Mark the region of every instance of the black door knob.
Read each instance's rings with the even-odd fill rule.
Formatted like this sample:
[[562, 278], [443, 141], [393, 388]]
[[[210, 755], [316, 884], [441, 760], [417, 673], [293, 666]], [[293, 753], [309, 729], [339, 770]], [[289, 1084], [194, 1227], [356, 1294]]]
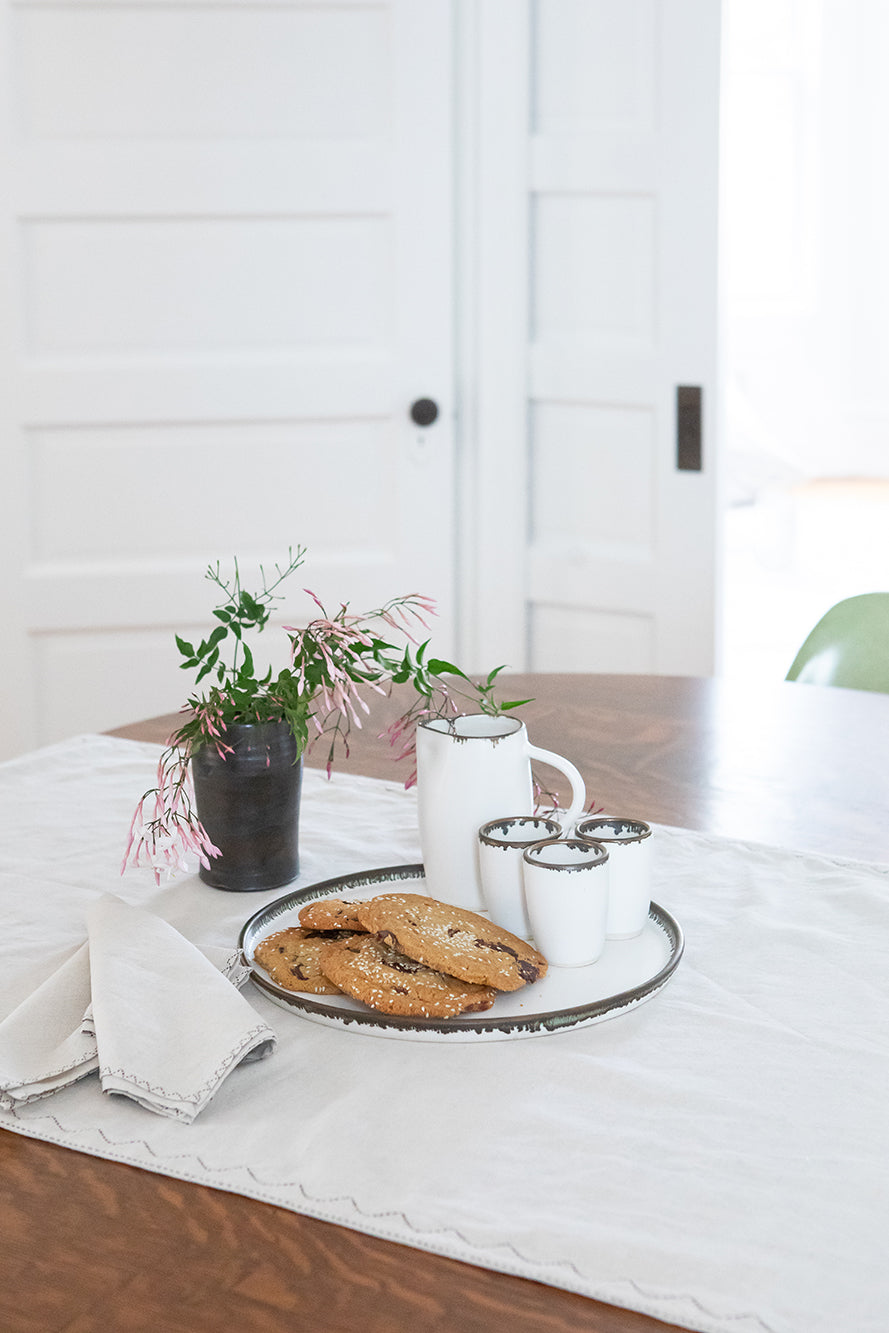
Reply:
[[413, 403], [410, 409], [410, 416], [413, 422], [419, 426], [424, 427], [431, 425], [437, 419], [439, 412], [438, 405], [431, 398], [420, 398]]

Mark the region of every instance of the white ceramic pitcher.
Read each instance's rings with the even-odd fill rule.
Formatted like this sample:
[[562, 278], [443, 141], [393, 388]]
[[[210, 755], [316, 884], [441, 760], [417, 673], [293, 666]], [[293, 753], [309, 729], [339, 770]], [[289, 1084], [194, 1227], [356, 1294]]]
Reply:
[[563, 757], [530, 744], [524, 723], [515, 716], [475, 714], [423, 721], [417, 727], [418, 799], [420, 836], [427, 890], [432, 897], [476, 911], [483, 910], [477, 838], [479, 826], [495, 818], [532, 814], [534, 804], [530, 760], [535, 759], [557, 769], [568, 777], [572, 788], [571, 807], [562, 818], [562, 827], [570, 832], [585, 803], [584, 781], [575, 766]]

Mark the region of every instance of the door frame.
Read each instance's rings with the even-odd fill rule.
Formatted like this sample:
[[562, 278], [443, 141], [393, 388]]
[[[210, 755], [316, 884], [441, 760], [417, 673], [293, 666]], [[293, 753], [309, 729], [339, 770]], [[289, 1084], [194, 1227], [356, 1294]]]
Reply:
[[471, 670], [482, 671], [505, 662], [514, 671], [526, 669], [527, 633], [525, 609], [527, 497], [527, 398], [529, 120], [532, 20], [530, 0], [455, 0], [456, 218], [455, 324], [457, 379], [457, 525], [459, 632], [460, 660]]

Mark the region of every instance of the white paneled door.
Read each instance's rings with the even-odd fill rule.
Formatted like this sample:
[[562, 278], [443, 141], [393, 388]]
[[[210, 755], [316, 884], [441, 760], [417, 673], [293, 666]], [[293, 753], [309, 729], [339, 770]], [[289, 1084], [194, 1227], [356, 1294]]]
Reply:
[[[185, 694], [172, 634], [201, 632], [214, 601], [203, 567], [238, 554], [247, 579], [301, 542], [311, 553], [286, 614], [305, 615], [304, 582], [328, 602], [370, 607], [397, 593], [425, 592], [440, 602], [434, 648], [473, 667], [708, 673], [712, 669], [715, 613], [716, 257], [719, 0], [118, 0], [0, 0], [0, 617], [0, 754], [177, 707]], [[411, 403], [424, 397], [439, 404], [438, 420], [426, 429], [410, 420]]]
[[[534, 0], [529, 12], [527, 50], [514, 41], [511, 58], [527, 85], [528, 156], [513, 154], [511, 174], [488, 204], [501, 218], [525, 205], [529, 224], [520, 257], [527, 273], [527, 307], [521, 333], [528, 368], [497, 370], [482, 388], [482, 414], [487, 423], [478, 469], [484, 491], [504, 498], [480, 542], [480, 654], [528, 663], [529, 669], [707, 674], [714, 669], [717, 530], [716, 483], [717, 200], [720, 7], [718, 0]], [[491, 345], [516, 341], [515, 278], [491, 232], [482, 321]], [[513, 132], [499, 100], [486, 114], [492, 137], [504, 146], [496, 160], [508, 161]], [[491, 79], [503, 63], [493, 32], [486, 40]]]
[[[453, 505], [451, 21], [449, 0], [250, 3], [7, 0], [2, 9], [0, 190], [0, 315], [4, 388], [0, 403], [3, 639], [0, 746], [6, 755], [75, 731], [102, 728], [180, 705], [189, 679], [179, 673], [172, 636], [204, 625], [214, 598], [201, 576], [206, 563], [238, 554], [247, 576], [285, 556], [289, 543], [309, 545], [309, 563], [295, 581], [291, 618], [305, 612], [304, 583], [335, 605], [345, 598], [364, 610], [395, 594], [420, 591], [440, 600], [434, 644], [445, 657], [453, 652]], [[435, 399], [439, 420], [424, 430], [408, 416], [413, 399]]]

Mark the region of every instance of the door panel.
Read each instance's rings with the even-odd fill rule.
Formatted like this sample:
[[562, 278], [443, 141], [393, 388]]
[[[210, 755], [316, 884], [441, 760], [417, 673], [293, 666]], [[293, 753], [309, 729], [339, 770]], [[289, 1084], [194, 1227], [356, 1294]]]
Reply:
[[320, 348], [353, 344], [384, 347], [392, 338], [393, 237], [390, 218], [366, 216], [346, 219], [142, 219], [25, 221], [22, 226], [23, 296], [28, 314], [28, 353], [70, 355], [202, 352], [207, 353], [308, 345]]
[[[12, 90], [0, 148], [6, 209], [0, 234], [3, 370], [12, 390], [0, 409], [3, 442], [4, 670], [2, 745], [6, 754], [80, 730], [99, 729], [181, 705], [188, 679], [178, 674], [173, 637], [204, 623], [215, 598], [201, 577], [206, 564], [239, 554], [246, 582], [302, 542], [310, 556], [279, 619], [304, 619], [313, 609], [299, 590], [306, 583], [334, 606], [347, 599], [360, 609], [417, 590], [439, 599], [436, 649], [452, 656], [454, 617], [450, 0], [357, 3], [98, 5], [71, 2], [6, 4], [2, 18], [4, 86]], [[439, 401], [440, 419], [425, 432], [409, 422], [409, 403], [422, 395]]]
[[196, 3], [169, 5], [120, 4], [109, 7], [72, 3], [52, 7], [33, 3], [18, 8], [12, 17], [19, 51], [19, 114], [29, 138], [138, 139], [235, 138], [244, 136], [318, 138], [389, 136], [392, 128], [391, 74], [392, 18], [390, 5], [297, 4], [215, 5]]

